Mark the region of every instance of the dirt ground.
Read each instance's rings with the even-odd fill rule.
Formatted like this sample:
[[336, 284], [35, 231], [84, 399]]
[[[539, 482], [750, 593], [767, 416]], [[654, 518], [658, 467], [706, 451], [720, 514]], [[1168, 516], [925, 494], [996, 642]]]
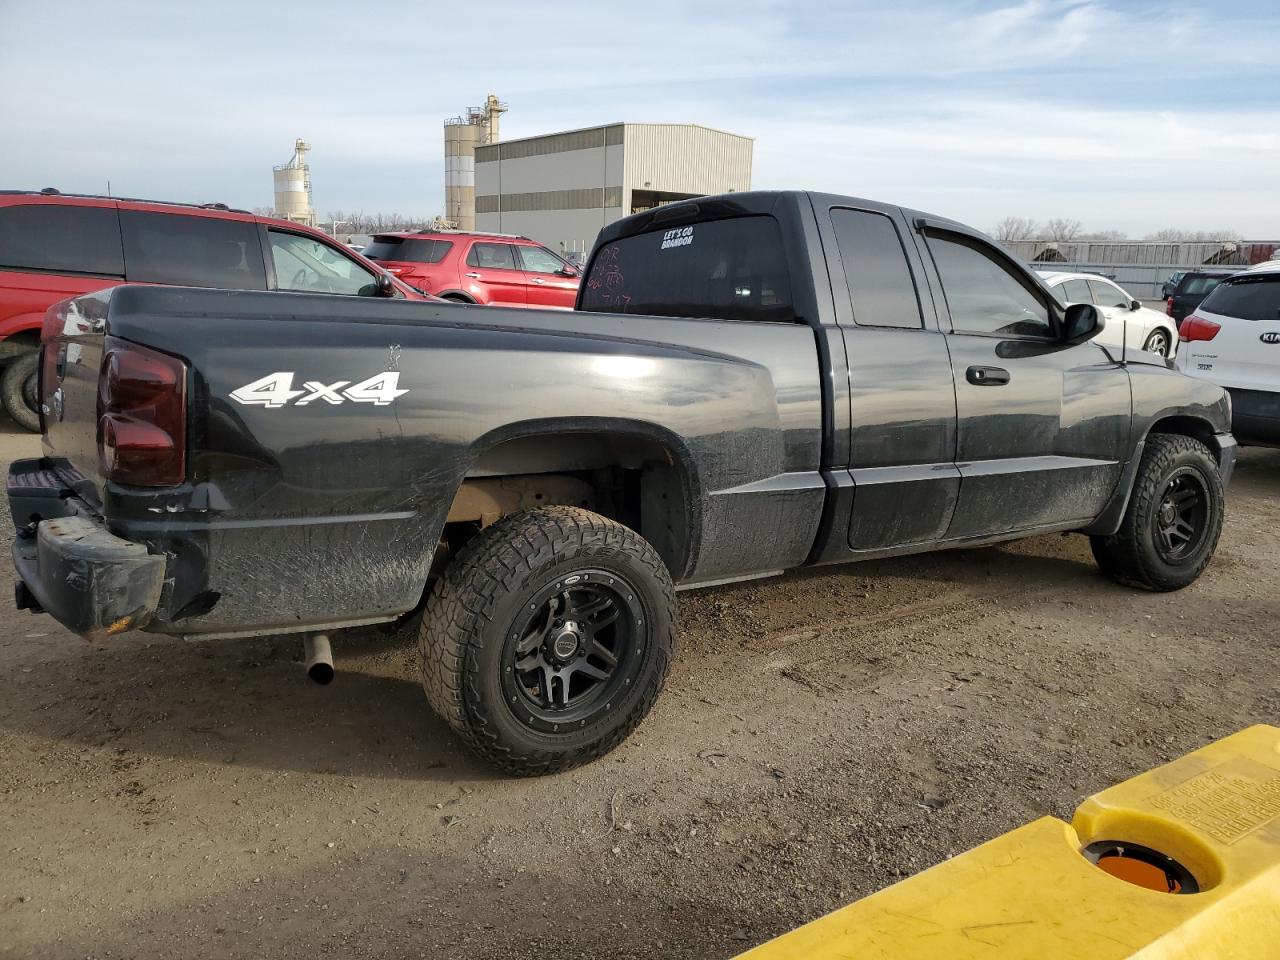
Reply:
[[[612, 755], [586, 768], [541, 780], [501, 780], [470, 759], [425, 706], [412, 647], [372, 631], [335, 643], [339, 679], [325, 689], [304, 680], [297, 638], [191, 643], [136, 634], [90, 646], [42, 615], [0, 612], [0, 956], [28, 958], [318, 957], [723, 958], [1047, 812], [1067, 817], [1084, 796], [1254, 722], [1280, 722], [1276, 661], [1280, 646], [1280, 451], [1245, 450], [1230, 494], [1227, 526], [1216, 558], [1198, 584], [1172, 596], [1130, 592], [1100, 578], [1082, 537], [1047, 536], [998, 547], [879, 561], [681, 596], [682, 642], [664, 697], [636, 735]], [[38, 442], [4, 423], [0, 460], [36, 454]]]

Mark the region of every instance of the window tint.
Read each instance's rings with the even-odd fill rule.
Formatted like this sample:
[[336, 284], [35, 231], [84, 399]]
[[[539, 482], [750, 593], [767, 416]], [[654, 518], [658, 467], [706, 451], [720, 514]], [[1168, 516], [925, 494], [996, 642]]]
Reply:
[[1074, 279], [1065, 281], [1055, 289], [1064, 303], [1091, 303], [1091, 296], [1088, 284], [1085, 280]]
[[71, 273], [80, 273], [121, 277], [124, 271], [116, 208], [42, 204], [24, 204], [0, 208], [0, 266]]
[[976, 246], [932, 235], [927, 242], [939, 272], [954, 331], [961, 332], [1013, 336], [1052, 337], [1052, 328], [1045, 304], [1017, 279], [1004, 264]]
[[234, 289], [265, 289], [266, 284], [257, 224], [250, 222], [207, 217], [122, 210], [120, 214], [127, 277], [130, 281]]
[[594, 258], [583, 286], [582, 310], [739, 320], [786, 322], [794, 320], [790, 283], [779, 228], [772, 216], [756, 216], [706, 222], [630, 236], [607, 244]]
[[494, 269], [516, 269], [511, 245], [503, 243], [475, 242], [472, 247], [466, 260], [469, 266]]
[[1200, 311], [1253, 321], [1263, 320], [1280, 321], [1280, 275], [1271, 274], [1259, 276], [1244, 276], [1220, 283], [1201, 304]]
[[1099, 306], [1110, 307], [1121, 307], [1128, 308], [1131, 302], [1129, 297], [1113, 285], [1101, 281], [1089, 280], [1088, 284], [1093, 294], [1093, 302]]
[[278, 290], [369, 296], [377, 295], [376, 278], [373, 273], [325, 243], [308, 236], [272, 230], [269, 235]]
[[906, 254], [896, 227], [890, 218], [882, 214], [836, 208], [831, 213], [856, 325], [904, 328], [921, 328], [923, 324], [918, 298]]
[[360, 252], [369, 259], [432, 264], [442, 261], [454, 244], [450, 241], [428, 238], [409, 238], [378, 236]]
[[540, 246], [528, 246], [522, 245], [515, 247], [519, 254], [525, 270], [532, 272], [551, 274], [557, 273], [565, 267], [565, 263], [550, 251]]

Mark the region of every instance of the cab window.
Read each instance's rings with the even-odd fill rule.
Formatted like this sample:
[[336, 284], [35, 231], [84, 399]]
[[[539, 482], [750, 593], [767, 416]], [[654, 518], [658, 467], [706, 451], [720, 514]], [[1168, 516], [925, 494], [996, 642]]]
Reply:
[[269, 235], [271, 251], [276, 275], [277, 290], [363, 296], [377, 296], [376, 276], [361, 265], [322, 242], [307, 236], [272, 230]]
[[954, 332], [996, 336], [1046, 338], [1053, 337], [1053, 328], [1045, 302], [1018, 278], [1003, 261], [975, 244], [932, 234], [928, 239], [928, 245], [940, 277]]

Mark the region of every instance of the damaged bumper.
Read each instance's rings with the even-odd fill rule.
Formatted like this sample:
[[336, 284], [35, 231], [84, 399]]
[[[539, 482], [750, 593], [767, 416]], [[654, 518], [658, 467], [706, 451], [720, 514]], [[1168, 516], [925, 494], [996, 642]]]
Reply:
[[7, 488], [16, 535], [12, 558], [19, 578], [14, 591], [18, 608], [47, 612], [69, 629], [91, 640], [143, 627], [151, 620], [159, 603], [165, 575], [165, 557], [150, 554], [146, 546], [114, 536], [40, 460], [19, 460], [10, 465]]

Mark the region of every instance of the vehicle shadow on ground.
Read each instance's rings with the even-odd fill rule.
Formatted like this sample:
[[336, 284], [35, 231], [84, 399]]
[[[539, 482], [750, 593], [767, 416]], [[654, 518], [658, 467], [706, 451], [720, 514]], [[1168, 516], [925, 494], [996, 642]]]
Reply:
[[334, 638], [336, 680], [323, 688], [306, 679], [301, 662], [301, 639], [293, 637], [194, 643], [135, 634], [114, 645], [106, 643], [46, 660], [28, 674], [11, 675], [0, 686], [7, 689], [0, 725], [54, 741], [67, 741], [111, 750], [120, 758], [142, 755], [317, 774], [454, 781], [491, 779], [496, 775], [474, 759], [429, 708], [417, 677], [416, 652], [405, 648], [403, 638], [387, 638], [372, 632]]

